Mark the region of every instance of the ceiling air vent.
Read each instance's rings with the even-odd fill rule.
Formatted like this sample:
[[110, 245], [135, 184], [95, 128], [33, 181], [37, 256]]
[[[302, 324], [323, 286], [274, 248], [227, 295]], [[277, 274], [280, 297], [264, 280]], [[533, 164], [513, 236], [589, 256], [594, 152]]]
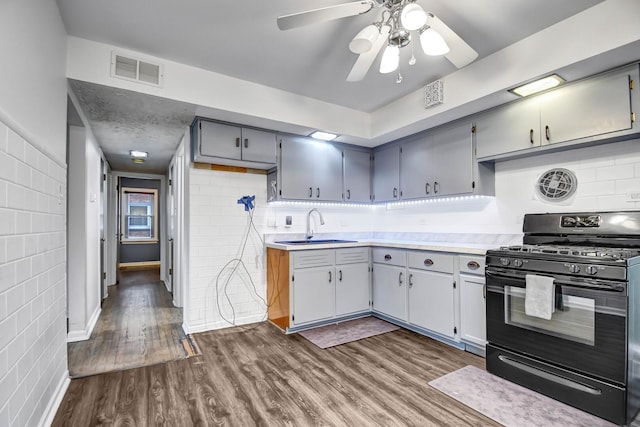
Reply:
[[577, 179], [574, 173], [569, 170], [561, 168], [556, 168], [544, 172], [539, 178], [536, 184], [536, 191], [538, 195], [542, 200], [550, 202], [560, 202], [565, 201], [571, 197], [575, 192], [577, 188]]
[[160, 87], [162, 84], [162, 66], [159, 64], [155, 64], [147, 62], [134, 58], [124, 56], [115, 52], [112, 53], [111, 70], [111, 75], [115, 77]]

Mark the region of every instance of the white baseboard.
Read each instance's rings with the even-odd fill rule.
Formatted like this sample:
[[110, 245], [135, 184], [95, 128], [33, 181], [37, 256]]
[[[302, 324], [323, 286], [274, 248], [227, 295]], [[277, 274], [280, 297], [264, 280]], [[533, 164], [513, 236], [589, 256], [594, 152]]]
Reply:
[[163, 282], [167, 291], [171, 293], [171, 289], [169, 284], [167, 280], [165, 279], [164, 278]]
[[253, 323], [265, 321], [266, 319], [265, 314], [259, 314], [235, 319], [235, 325], [232, 325], [224, 320], [220, 321], [196, 323], [197, 324], [189, 324], [185, 321], [182, 326], [186, 334], [198, 333], [213, 330], [221, 329]]
[[69, 371], [65, 370], [57, 385], [53, 395], [49, 401], [41, 418], [38, 424], [39, 427], [48, 427], [52, 425], [53, 421], [70, 383]]
[[67, 342], [73, 342], [84, 341], [89, 339], [101, 313], [101, 307], [98, 305], [85, 329], [80, 331], [71, 331], [67, 333]]

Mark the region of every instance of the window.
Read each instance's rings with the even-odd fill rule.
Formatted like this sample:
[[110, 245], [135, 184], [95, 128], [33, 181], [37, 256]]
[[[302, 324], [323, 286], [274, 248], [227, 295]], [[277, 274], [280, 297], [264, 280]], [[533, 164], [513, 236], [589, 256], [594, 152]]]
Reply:
[[157, 190], [153, 189], [135, 188], [122, 188], [121, 197], [122, 208], [121, 219], [121, 241], [124, 243], [154, 243], [158, 241], [157, 234]]

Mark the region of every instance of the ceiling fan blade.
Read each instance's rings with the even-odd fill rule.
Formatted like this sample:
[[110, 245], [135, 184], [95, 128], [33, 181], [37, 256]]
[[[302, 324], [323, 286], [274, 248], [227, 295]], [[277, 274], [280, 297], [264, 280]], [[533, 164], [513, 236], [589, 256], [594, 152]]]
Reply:
[[437, 17], [430, 14], [426, 24], [430, 26], [442, 36], [450, 48], [450, 52], [444, 56], [458, 68], [462, 68], [472, 62], [478, 57], [478, 53], [459, 36]]
[[373, 44], [372, 48], [368, 51], [359, 55], [354, 65], [346, 79], [349, 82], [361, 81], [365, 76], [378, 55], [383, 46], [387, 43], [390, 30], [390, 27], [386, 25], [382, 27], [380, 34]]
[[356, 15], [366, 13], [374, 7], [373, 0], [362, 0], [343, 4], [337, 5], [281, 16], [277, 18], [277, 25], [280, 30], [287, 30], [312, 24]]

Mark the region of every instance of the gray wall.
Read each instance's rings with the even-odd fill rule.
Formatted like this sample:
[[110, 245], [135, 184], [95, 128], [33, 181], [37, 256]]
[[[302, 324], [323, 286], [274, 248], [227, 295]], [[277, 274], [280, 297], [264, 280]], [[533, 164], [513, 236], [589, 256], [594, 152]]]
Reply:
[[134, 244], [130, 243], [126, 244], [119, 244], [119, 263], [160, 261], [160, 245], [163, 214], [160, 203], [163, 198], [161, 180], [120, 177], [119, 189], [123, 187], [140, 188], [149, 188], [158, 190], [157, 217], [158, 243], [153, 244], [149, 243]]

